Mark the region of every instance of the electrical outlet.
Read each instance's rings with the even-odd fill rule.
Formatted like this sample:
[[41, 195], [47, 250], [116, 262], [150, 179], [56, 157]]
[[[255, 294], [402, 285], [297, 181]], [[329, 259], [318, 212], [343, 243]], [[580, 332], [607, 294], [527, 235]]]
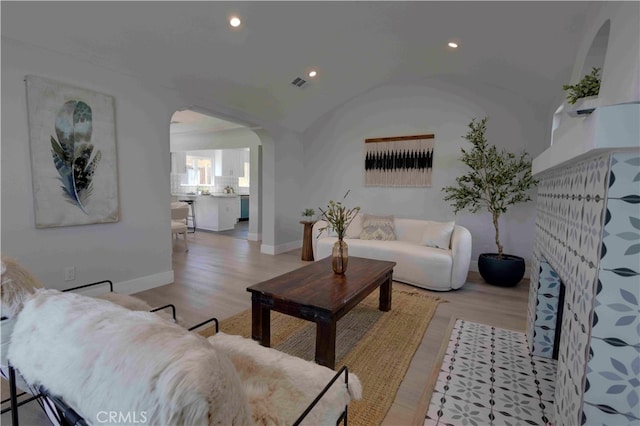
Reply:
[[75, 280], [75, 267], [66, 267], [64, 270], [65, 281], [71, 281]]

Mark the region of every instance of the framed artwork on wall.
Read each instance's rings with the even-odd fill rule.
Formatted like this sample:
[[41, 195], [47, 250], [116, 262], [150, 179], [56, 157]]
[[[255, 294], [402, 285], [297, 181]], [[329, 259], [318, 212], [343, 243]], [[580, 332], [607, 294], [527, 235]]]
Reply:
[[58, 227], [115, 222], [119, 220], [117, 161], [115, 129], [114, 97], [36, 76], [26, 76], [28, 121], [35, 220], [36, 228]]
[[402, 187], [431, 187], [431, 181], [433, 162], [434, 134], [420, 134], [422, 135], [402, 136], [365, 139], [365, 186]]

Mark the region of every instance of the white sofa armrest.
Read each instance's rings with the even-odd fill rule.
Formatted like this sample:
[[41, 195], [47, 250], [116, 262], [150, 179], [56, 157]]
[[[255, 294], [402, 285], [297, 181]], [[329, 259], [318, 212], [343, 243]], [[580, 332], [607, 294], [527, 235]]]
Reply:
[[457, 289], [463, 286], [467, 278], [471, 259], [472, 241], [470, 232], [462, 226], [456, 225], [452, 234], [451, 242], [451, 246], [453, 261], [451, 276], [451, 285], [453, 289]]
[[320, 260], [318, 257], [317, 244], [318, 238], [329, 237], [328, 229], [324, 229], [321, 233], [320, 230], [327, 227], [328, 224], [329, 223], [323, 220], [319, 220], [313, 225], [312, 234], [312, 244], [313, 250], [314, 260]]

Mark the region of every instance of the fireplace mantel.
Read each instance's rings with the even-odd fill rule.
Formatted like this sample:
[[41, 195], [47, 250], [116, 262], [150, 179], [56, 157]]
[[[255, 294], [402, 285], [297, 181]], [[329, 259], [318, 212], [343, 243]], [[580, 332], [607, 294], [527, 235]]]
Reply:
[[538, 175], [546, 171], [587, 157], [600, 152], [629, 148], [638, 148], [640, 144], [640, 102], [606, 106], [600, 106], [592, 113], [585, 117], [571, 117], [565, 114], [562, 118], [561, 124], [554, 132], [554, 144], [533, 160], [532, 169], [534, 175]]

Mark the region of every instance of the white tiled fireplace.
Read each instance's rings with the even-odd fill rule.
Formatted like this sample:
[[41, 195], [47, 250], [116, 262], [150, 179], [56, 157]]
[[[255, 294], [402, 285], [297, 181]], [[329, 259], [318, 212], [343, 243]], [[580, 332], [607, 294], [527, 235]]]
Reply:
[[[551, 357], [553, 353], [557, 311], [563, 312], [560, 330], [554, 412], [551, 423], [561, 425], [600, 424], [640, 424], [640, 131], [640, 104], [629, 104], [600, 108], [576, 125], [588, 128], [583, 139], [559, 141], [534, 161], [534, 172], [539, 180], [536, 208], [536, 233], [528, 311], [527, 338], [532, 355]], [[565, 285], [564, 300], [560, 303], [560, 283]]]

